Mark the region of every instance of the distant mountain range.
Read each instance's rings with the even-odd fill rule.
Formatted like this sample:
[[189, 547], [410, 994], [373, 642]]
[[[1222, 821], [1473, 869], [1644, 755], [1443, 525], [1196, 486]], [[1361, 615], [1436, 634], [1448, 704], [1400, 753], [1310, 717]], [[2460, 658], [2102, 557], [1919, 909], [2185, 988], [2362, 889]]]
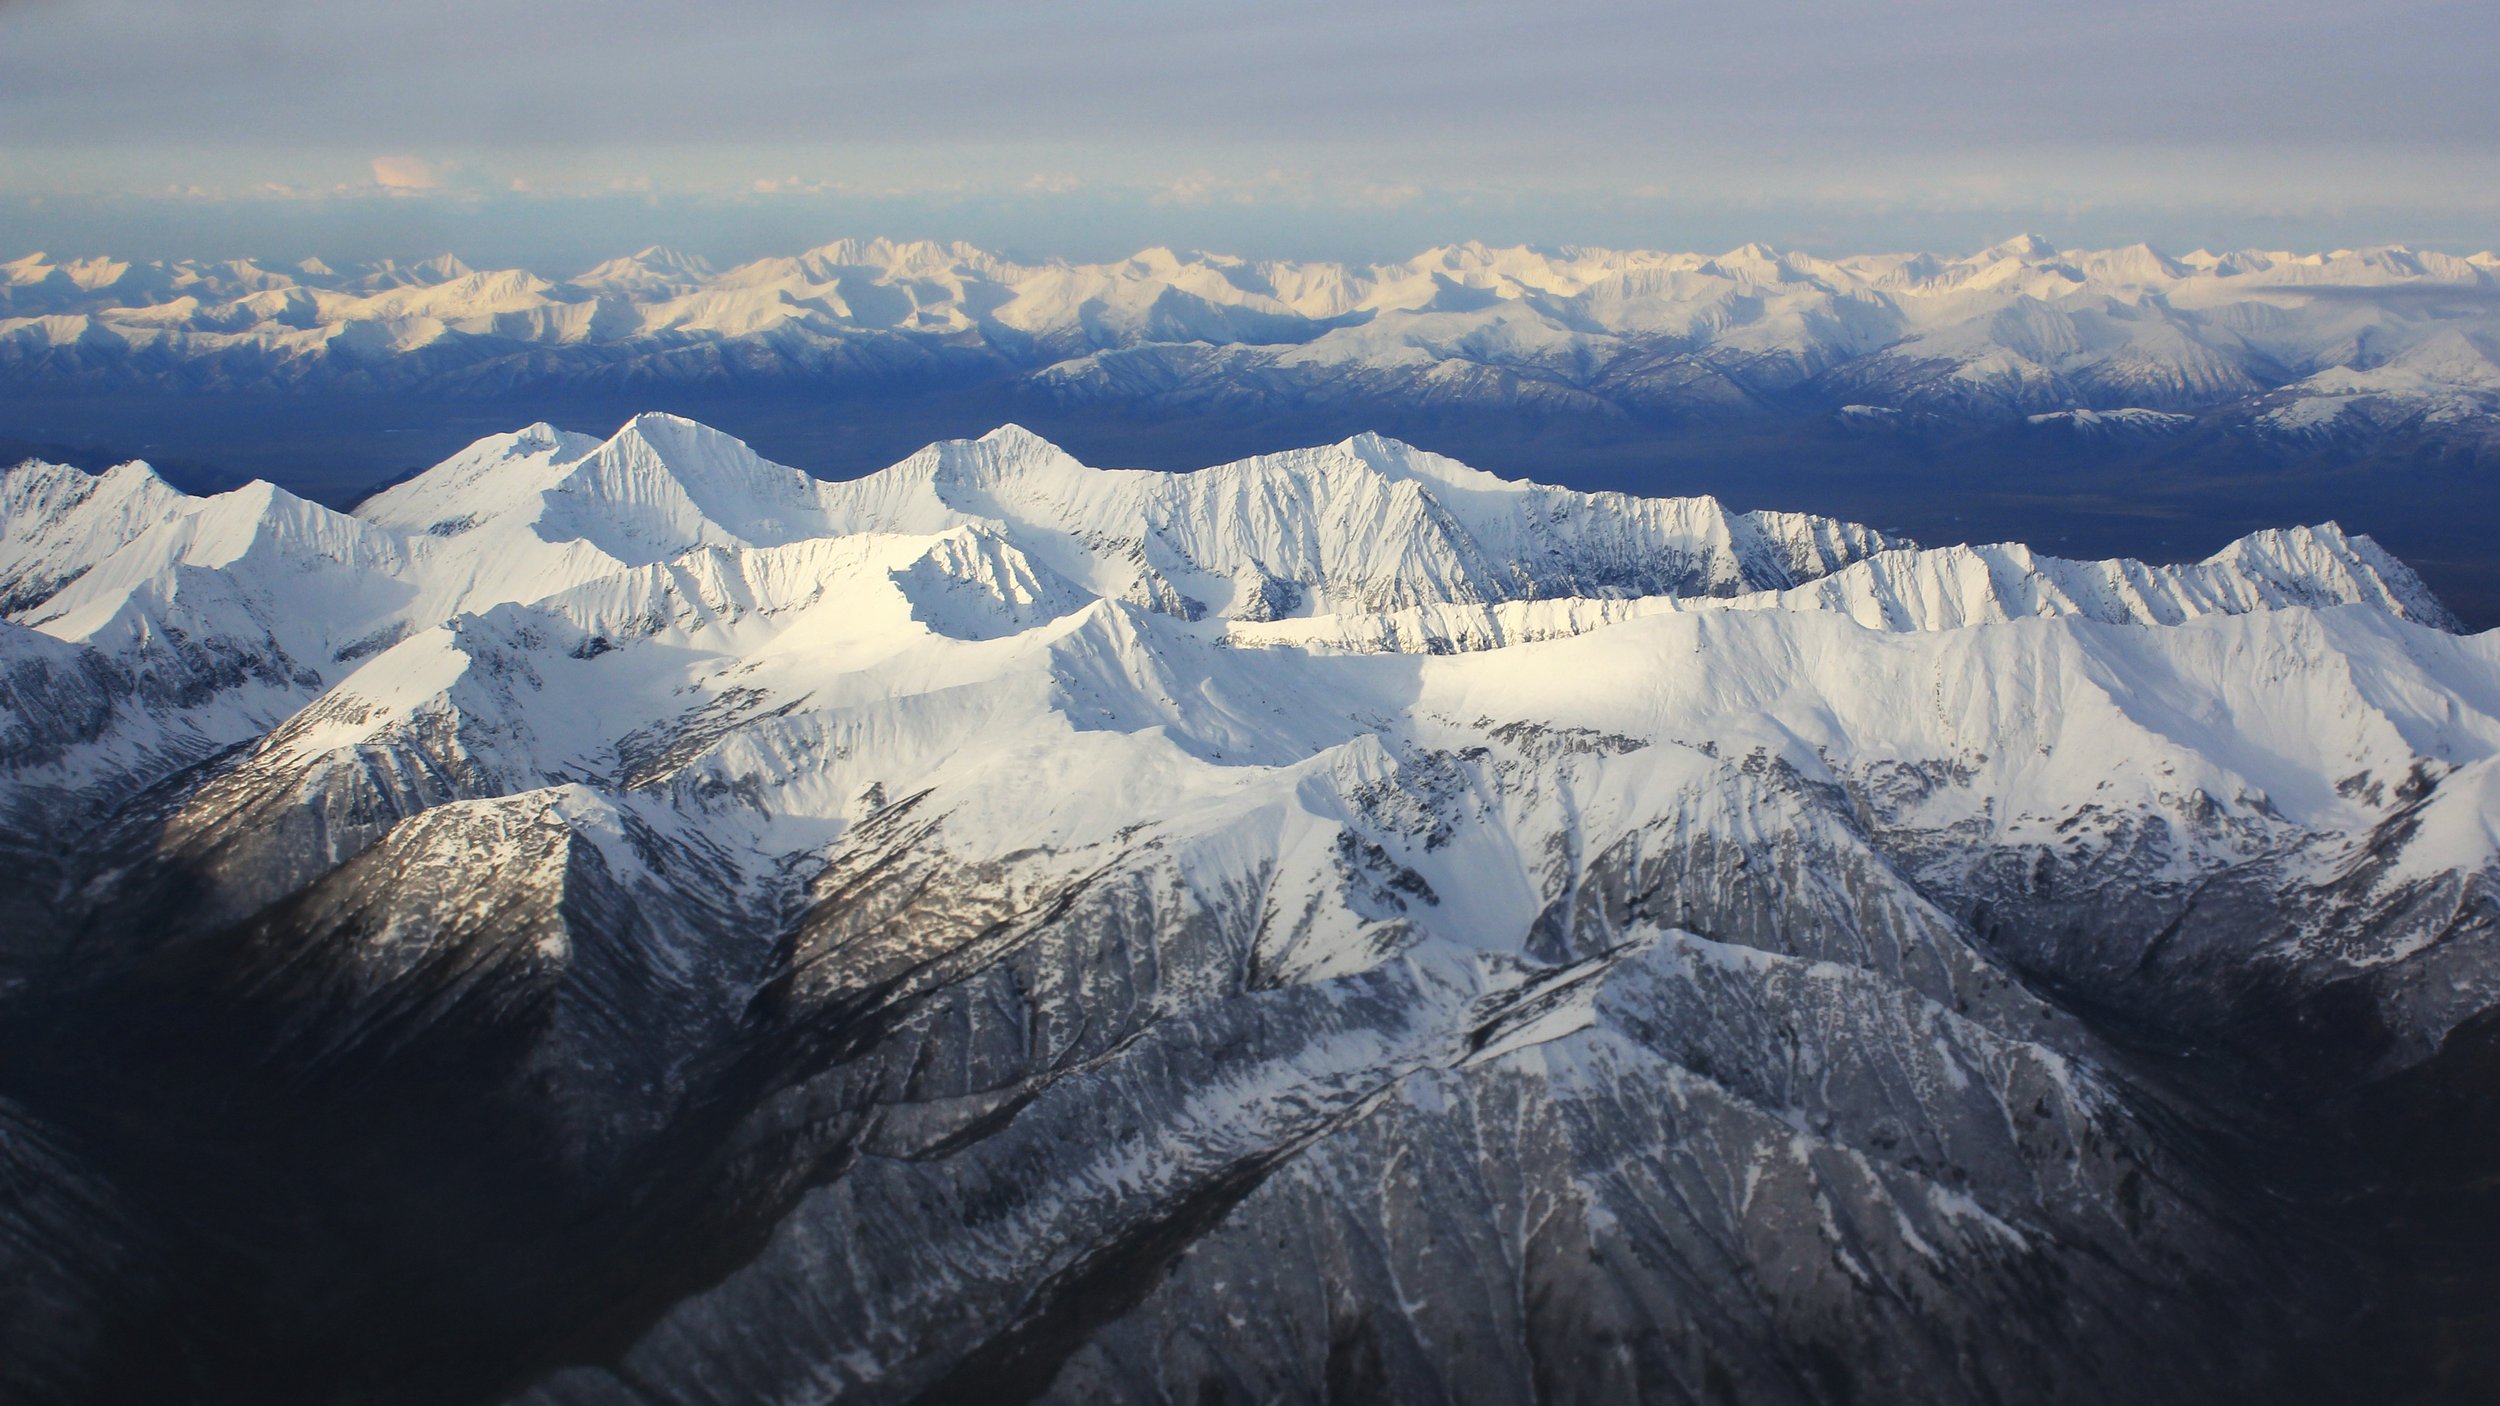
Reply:
[[2271, 440], [2351, 439], [2401, 432], [2485, 440], [2500, 423], [2500, 258], [2384, 248], [2316, 253], [2061, 249], [2028, 236], [1967, 256], [1888, 254], [1825, 259], [1753, 245], [1720, 254], [1451, 246], [1385, 265], [1263, 261], [1154, 249], [1114, 263], [1019, 263], [963, 245], [847, 241], [726, 269], [658, 247], [555, 281], [522, 270], [473, 270], [453, 257], [353, 267], [27, 256], [0, 265], [0, 380], [94, 390], [417, 390], [489, 396], [566, 387], [648, 388], [1008, 376], [1051, 404], [1231, 414], [1303, 414], [1331, 404], [1441, 405], [1687, 421], [1811, 412], [2044, 422], [2087, 436], [2161, 436], [2213, 421]]

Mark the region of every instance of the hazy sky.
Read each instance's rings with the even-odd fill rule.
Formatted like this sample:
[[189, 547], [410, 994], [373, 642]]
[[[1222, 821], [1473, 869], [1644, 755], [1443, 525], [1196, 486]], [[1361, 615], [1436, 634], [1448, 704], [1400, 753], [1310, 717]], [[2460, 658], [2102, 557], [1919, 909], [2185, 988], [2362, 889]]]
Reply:
[[2308, 247], [2397, 240], [2465, 250], [2500, 242], [2500, 4], [2429, 1], [1894, 0], [1890, 3], [1397, 0], [915, 0], [911, 3], [577, 0], [0, 0], [0, 251], [370, 256], [454, 249], [473, 259], [567, 265], [661, 240], [729, 258], [873, 233], [964, 238], [1022, 253], [1107, 254], [1161, 242], [1271, 254], [1377, 257], [1455, 238], [1721, 248], [1754, 238], [1824, 250], [1983, 244], [2027, 228], [2064, 241]]

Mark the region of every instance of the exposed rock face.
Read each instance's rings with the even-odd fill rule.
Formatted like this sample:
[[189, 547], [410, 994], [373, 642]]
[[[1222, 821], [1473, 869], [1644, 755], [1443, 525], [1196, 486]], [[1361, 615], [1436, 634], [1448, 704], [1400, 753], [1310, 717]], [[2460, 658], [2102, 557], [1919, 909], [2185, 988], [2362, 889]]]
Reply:
[[1845, 523], [1515, 486], [1376, 438], [1180, 476], [1091, 471], [1019, 431], [934, 448], [868, 481], [821, 486], [690, 423], [645, 417], [605, 443], [534, 429], [488, 441], [348, 517], [256, 489], [205, 501], [34, 466], [5, 479], [0, 807], [12, 870], [0, 887], [0, 1243], [8, 1391], [30, 1400], [1001, 1401], [2194, 1401], [2300, 1384], [2331, 1394], [2361, 1343], [2417, 1396], [2476, 1359], [2429, 1348], [2493, 1291], [2441, 1238], [2483, 1223], [2485, 1036], [2500, 989], [2500, 636], [2466, 637], [2400, 562], [2331, 526], [2262, 534], [2191, 566], [2064, 562], [2012, 546], [1927, 552]]

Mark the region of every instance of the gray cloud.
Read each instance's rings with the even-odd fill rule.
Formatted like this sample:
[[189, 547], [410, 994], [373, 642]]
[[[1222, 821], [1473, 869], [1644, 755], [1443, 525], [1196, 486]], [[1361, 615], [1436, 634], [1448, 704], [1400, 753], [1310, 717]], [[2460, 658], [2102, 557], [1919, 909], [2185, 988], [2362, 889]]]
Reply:
[[1535, 6], [1479, 0], [1231, 0], [802, 4], [787, 0], [721, 0], [699, 7], [648, 0], [321, 0], [58, 0], [10, 7], [0, 25], [0, 108], [17, 140], [383, 141], [458, 144], [1140, 138], [1424, 144], [1488, 136], [1509, 146], [1608, 137], [1855, 147], [1900, 140], [2020, 147], [2042, 140], [2345, 141], [2480, 144], [2500, 139], [2500, 97], [2487, 68], [2500, 43], [2500, 8], [2431, 0], [2077, 4], [2008, 0], [1761, 0], [1745, 6], [1553, 0]]
[[[1874, 202], [1934, 200], [1940, 182], [1995, 183], [2081, 202], [2192, 200], [2216, 186], [2292, 201], [2447, 199], [2458, 174], [2500, 150], [2500, 91], [2486, 71], [2500, 44], [2500, 7], [2438, 0], [2213, 0], [2200, 4], [2050, 0], [1761, 0], [1744, 6], [1616, 0], [1060, 0], [872, 0], [849, 4], [722, 0], [698, 7], [652, 0], [0, 0], [0, 187], [26, 192], [131, 174], [187, 182], [193, 167], [307, 184], [354, 179], [377, 158], [460, 165], [475, 178], [692, 179], [691, 172], [938, 185], [1034, 176], [1252, 182], [1278, 164], [1343, 183], [1629, 188], [1702, 181], [1718, 196], [1792, 197], [1837, 180]], [[2366, 193], [2337, 183], [2366, 171]]]

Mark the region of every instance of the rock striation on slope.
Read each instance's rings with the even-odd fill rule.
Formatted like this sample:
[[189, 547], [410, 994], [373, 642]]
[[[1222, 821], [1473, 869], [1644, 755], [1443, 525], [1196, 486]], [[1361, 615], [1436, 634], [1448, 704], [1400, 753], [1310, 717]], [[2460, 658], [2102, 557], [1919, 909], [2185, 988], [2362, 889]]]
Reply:
[[0, 477], [0, 840], [0, 1101], [3, 1387], [28, 1399], [685, 1401], [1317, 1400], [2188, 1401], [2337, 1377], [2366, 1353], [2393, 1390], [2430, 1394], [2491, 1285], [2437, 1254], [2490, 1156], [2472, 1137], [2500, 973], [2500, 636], [2466, 637], [2401, 562], [2330, 526], [2258, 534], [2199, 564], [2070, 563], [2011, 546], [1926, 550], [1844, 522], [1510, 484], [1377, 437], [1178, 475], [1092, 470], [1012, 427], [847, 484], [818, 483], [697, 424], [645, 415], [604, 441], [539, 426], [490, 440], [342, 515], [264, 487], [189, 500], [132, 466], [93, 479], [35, 464]]

